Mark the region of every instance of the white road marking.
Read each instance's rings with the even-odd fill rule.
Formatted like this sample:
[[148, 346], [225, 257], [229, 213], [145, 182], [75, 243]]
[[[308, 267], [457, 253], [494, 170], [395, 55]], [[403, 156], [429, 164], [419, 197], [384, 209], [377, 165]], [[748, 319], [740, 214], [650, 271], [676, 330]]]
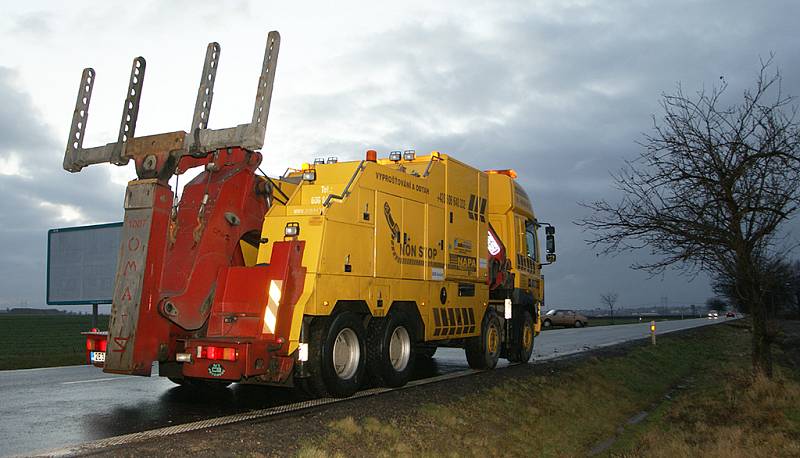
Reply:
[[60, 369], [80, 367], [82, 366], [89, 367], [89, 364], [81, 364], [79, 365], [56, 366], [50, 367], [44, 367], [34, 368], [20, 369], [0, 370], [0, 375], [9, 374], [17, 372], [24, 372], [39, 371]]
[[112, 377], [108, 378], [104, 378], [85, 380], [65, 382], [60, 383], [63, 385], [78, 384], [84, 383], [97, 382], [117, 380], [125, 380], [128, 378], [126, 377]]

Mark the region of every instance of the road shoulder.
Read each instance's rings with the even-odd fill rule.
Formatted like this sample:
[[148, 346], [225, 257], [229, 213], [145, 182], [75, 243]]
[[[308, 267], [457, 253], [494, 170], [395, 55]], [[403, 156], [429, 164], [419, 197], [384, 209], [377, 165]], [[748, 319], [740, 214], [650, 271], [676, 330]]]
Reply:
[[[694, 372], [703, 369], [714, 353], [746, 348], [746, 330], [725, 325], [685, 331], [662, 337], [655, 348], [641, 341], [601, 349], [550, 362], [524, 365], [338, 403], [261, 420], [196, 431], [104, 450], [101, 454], [132, 457], [149, 454], [183, 456], [285, 456], [289, 455], [322, 456], [341, 454], [359, 456], [392, 454], [523, 455], [534, 450], [543, 454], [586, 454], [602, 440], [617, 435], [617, 428], [633, 416], [646, 409]], [[581, 438], [564, 445], [541, 439], [560, 432]], [[568, 403], [558, 398], [572, 393]]]

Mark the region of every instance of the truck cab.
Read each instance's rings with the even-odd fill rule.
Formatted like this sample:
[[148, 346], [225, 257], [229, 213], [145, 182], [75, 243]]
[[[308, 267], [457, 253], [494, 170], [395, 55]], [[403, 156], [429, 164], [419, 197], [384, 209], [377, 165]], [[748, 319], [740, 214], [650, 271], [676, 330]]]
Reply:
[[[541, 325], [540, 316], [544, 298], [544, 284], [538, 230], [541, 225], [536, 218], [531, 205], [530, 199], [525, 191], [516, 180], [517, 174], [512, 170], [491, 170], [487, 172], [489, 179], [489, 191], [491, 195], [488, 214], [490, 224], [505, 243], [509, 256], [510, 265], [513, 276], [513, 285], [510, 290], [512, 303], [529, 306], [536, 325], [536, 333], [540, 333]], [[503, 291], [498, 294], [506, 294], [510, 291]]]

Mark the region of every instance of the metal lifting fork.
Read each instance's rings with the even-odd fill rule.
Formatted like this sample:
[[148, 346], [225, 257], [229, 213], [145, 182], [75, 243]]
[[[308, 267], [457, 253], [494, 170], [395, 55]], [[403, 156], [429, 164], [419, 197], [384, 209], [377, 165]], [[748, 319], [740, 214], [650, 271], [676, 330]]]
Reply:
[[261, 73], [259, 77], [251, 122], [233, 127], [218, 129], [209, 129], [208, 124], [213, 96], [213, 91], [221, 49], [218, 43], [213, 42], [208, 45], [189, 133], [183, 131], [171, 132], [143, 137], [134, 137], [144, 79], [146, 63], [143, 57], [134, 58], [117, 141], [103, 146], [84, 148], [83, 143], [87, 126], [90, 101], [96, 75], [95, 69], [89, 68], [83, 70], [64, 159], [64, 170], [76, 172], [89, 165], [108, 162], [117, 165], [124, 165], [134, 158], [139, 178], [154, 178], [165, 179], [174, 174], [182, 157], [187, 156], [202, 158], [219, 149], [237, 147], [253, 151], [263, 148], [280, 44], [280, 35], [276, 30], [268, 33]]

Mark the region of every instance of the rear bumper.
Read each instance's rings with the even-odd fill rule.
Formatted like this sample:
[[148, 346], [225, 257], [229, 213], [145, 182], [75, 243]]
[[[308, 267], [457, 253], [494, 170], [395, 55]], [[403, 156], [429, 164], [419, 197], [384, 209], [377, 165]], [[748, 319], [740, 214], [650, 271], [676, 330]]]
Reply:
[[[177, 365], [181, 370], [177, 373], [169, 373], [170, 377], [180, 375], [189, 378], [230, 381], [234, 382], [247, 381], [282, 384], [288, 381], [294, 369], [295, 355], [284, 356], [276, 354], [286, 345], [272, 340], [249, 340], [245, 341], [232, 339], [193, 339], [185, 342], [185, 353], [190, 354], [190, 362], [167, 361], [167, 365]], [[104, 369], [105, 351], [107, 347], [108, 332], [82, 332], [87, 338], [86, 355], [87, 363]], [[235, 349], [236, 360], [231, 361], [219, 359], [198, 358], [197, 351], [198, 346], [206, 347], [211, 346]], [[93, 353], [101, 353], [93, 358]]]
[[[202, 379], [225, 380], [234, 382], [248, 380], [275, 383], [282, 383], [288, 380], [294, 367], [294, 355], [282, 356], [277, 354], [283, 347], [285, 343], [272, 340], [256, 340], [238, 341], [230, 339], [192, 339], [185, 342], [185, 352], [191, 355], [191, 361], [182, 363], [182, 373], [184, 377]], [[227, 360], [202, 358], [198, 357], [197, 348], [210, 346], [235, 348], [236, 359], [232, 361]]]

